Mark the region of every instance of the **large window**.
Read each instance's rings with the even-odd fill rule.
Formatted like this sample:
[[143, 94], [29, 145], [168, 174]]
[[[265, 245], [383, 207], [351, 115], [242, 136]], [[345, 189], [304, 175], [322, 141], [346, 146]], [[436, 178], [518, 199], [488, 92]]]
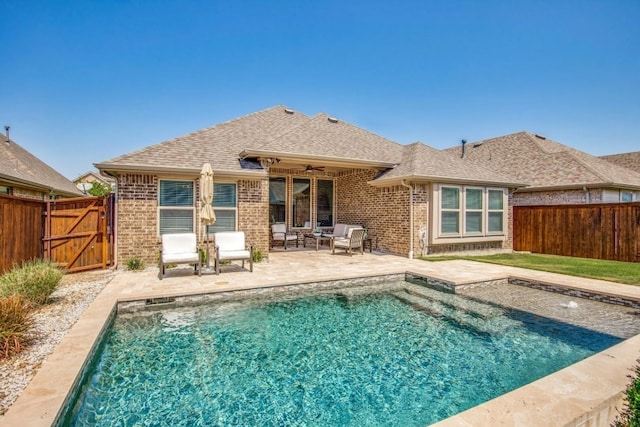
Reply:
[[159, 185], [159, 234], [186, 232], [194, 232], [194, 181], [160, 180]]
[[316, 203], [316, 222], [319, 227], [329, 227], [333, 226], [333, 212], [334, 182], [330, 180], [317, 180]]
[[311, 179], [293, 178], [293, 193], [292, 197], [293, 217], [293, 227], [302, 227], [309, 226], [311, 217]]
[[334, 223], [334, 197], [335, 185], [333, 180], [327, 179], [293, 178], [275, 177], [269, 179], [269, 213], [270, 223], [285, 223], [294, 228], [332, 227]]
[[271, 224], [278, 223], [286, 223], [286, 178], [270, 178], [269, 183], [269, 208], [270, 222]]
[[439, 189], [439, 197], [435, 205], [438, 228], [436, 233], [437, 237], [442, 239], [453, 238], [481, 238], [504, 234], [505, 208], [505, 193], [503, 189], [494, 189], [483, 187], [469, 187], [463, 186], [441, 185]]
[[235, 183], [214, 183], [214, 195], [212, 204], [216, 217], [216, 221], [214, 224], [207, 226], [207, 233], [213, 233], [223, 231], [236, 231], [237, 205], [237, 187]]

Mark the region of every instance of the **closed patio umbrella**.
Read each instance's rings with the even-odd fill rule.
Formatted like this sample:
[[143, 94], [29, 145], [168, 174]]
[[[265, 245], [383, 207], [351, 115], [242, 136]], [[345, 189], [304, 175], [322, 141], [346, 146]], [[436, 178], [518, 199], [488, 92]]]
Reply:
[[202, 168], [200, 176], [200, 190], [201, 204], [200, 219], [205, 229], [205, 233], [207, 233], [207, 264], [206, 269], [210, 270], [209, 242], [207, 226], [216, 223], [216, 218], [214, 210], [212, 206], [214, 189], [213, 176], [213, 171], [209, 163], [205, 163]]

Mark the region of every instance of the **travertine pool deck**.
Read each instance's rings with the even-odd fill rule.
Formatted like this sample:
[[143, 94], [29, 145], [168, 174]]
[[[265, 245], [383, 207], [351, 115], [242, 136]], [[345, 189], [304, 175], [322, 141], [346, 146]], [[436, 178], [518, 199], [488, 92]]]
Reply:
[[[158, 280], [156, 267], [140, 272], [120, 271], [98, 296], [46, 361], [26, 389], [0, 420], [0, 426], [50, 426], [55, 419], [107, 319], [117, 302], [234, 290], [377, 275], [411, 272], [450, 282], [456, 285], [515, 277], [640, 300], [640, 287], [461, 260], [441, 262], [428, 262], [375, 253], [349, 256], [342, 254], [331, 255], [328, 250], [271, 252], [268, 261], [254, 265], [254, 272], [241, 271], [238, 265], [230, 266], [220, 275], [194, 275], [192, 268], [182, 267], [168, 270], [164, 280]], [[639, 335], [556, 373], [436, 424], [440, 427], [461, 426], [608, 426], [616, 414], [615, 407], [621, 408], [622, 393], [629, 381], [628, 375], [640, 355], [640, 339]]]

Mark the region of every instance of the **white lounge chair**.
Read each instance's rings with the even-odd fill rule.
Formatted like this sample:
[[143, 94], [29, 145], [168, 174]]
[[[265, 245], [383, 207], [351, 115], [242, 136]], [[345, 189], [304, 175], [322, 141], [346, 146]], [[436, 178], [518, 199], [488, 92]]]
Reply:
[[216, 274], [220, 274], [220, 267], [221, 261], [228, 261], [241, 260], [243, 269], [245, 260], [248, 260], [250, 264], [250, 271], [253, 272], [253, 246], [250, 246], [248, 250], [245, 244], [245, 234], [241, 231], [236, 231], [234, 232], [220, 232], [214, 233], [215, 249], [215, 266]]
[[159, 279], [162, 280], [165, 272], [165, 266], [171, 264], [193, 264], [200, 277], [201, 274], [201, 261], [199, 249], [196, 242], [196, 237], [195, 233], [173, 233], [162, 235], [162, 244], [159, 255]]
[[362, 255], [364, 254], [363, 245], [363, 241], [365, 229], [361, 228], [350, 228], [347, 233], [347, 237], [335, 237], [331, 239], [332, 254], [335, 254], [335, 248], [344, 249], [351, 256], [354, 250], [358, 248]]
[[297, 234], [293, 234], [287, 233], [286, 224], [282, 223], [281, 223], [271, 225], [272, 231], [272, 242], [271, 246], [273, 247], [276, 242], [282, 242], [284, 248], [286, 251], [288, 242], [293, 242], [294, 240], [298, 248], [298, 238]]

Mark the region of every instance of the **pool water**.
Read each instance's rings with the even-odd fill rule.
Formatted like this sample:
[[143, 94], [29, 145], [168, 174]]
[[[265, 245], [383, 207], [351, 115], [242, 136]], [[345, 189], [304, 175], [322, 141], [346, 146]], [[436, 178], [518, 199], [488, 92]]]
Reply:
[[[464, 296], [447, 294], [403, 281], [384, 286], [280, 300], [260, 299], [119, 314], [62, 424], [82, 426], [122, 426], [143, 425], [166, 426], [273, 426], [277, 425], [334, 426], [424, 426], [463, 411], [540, 378], [620, 342], [625, 338]], [[633, 316], [624, 312], [617, 316]]]

